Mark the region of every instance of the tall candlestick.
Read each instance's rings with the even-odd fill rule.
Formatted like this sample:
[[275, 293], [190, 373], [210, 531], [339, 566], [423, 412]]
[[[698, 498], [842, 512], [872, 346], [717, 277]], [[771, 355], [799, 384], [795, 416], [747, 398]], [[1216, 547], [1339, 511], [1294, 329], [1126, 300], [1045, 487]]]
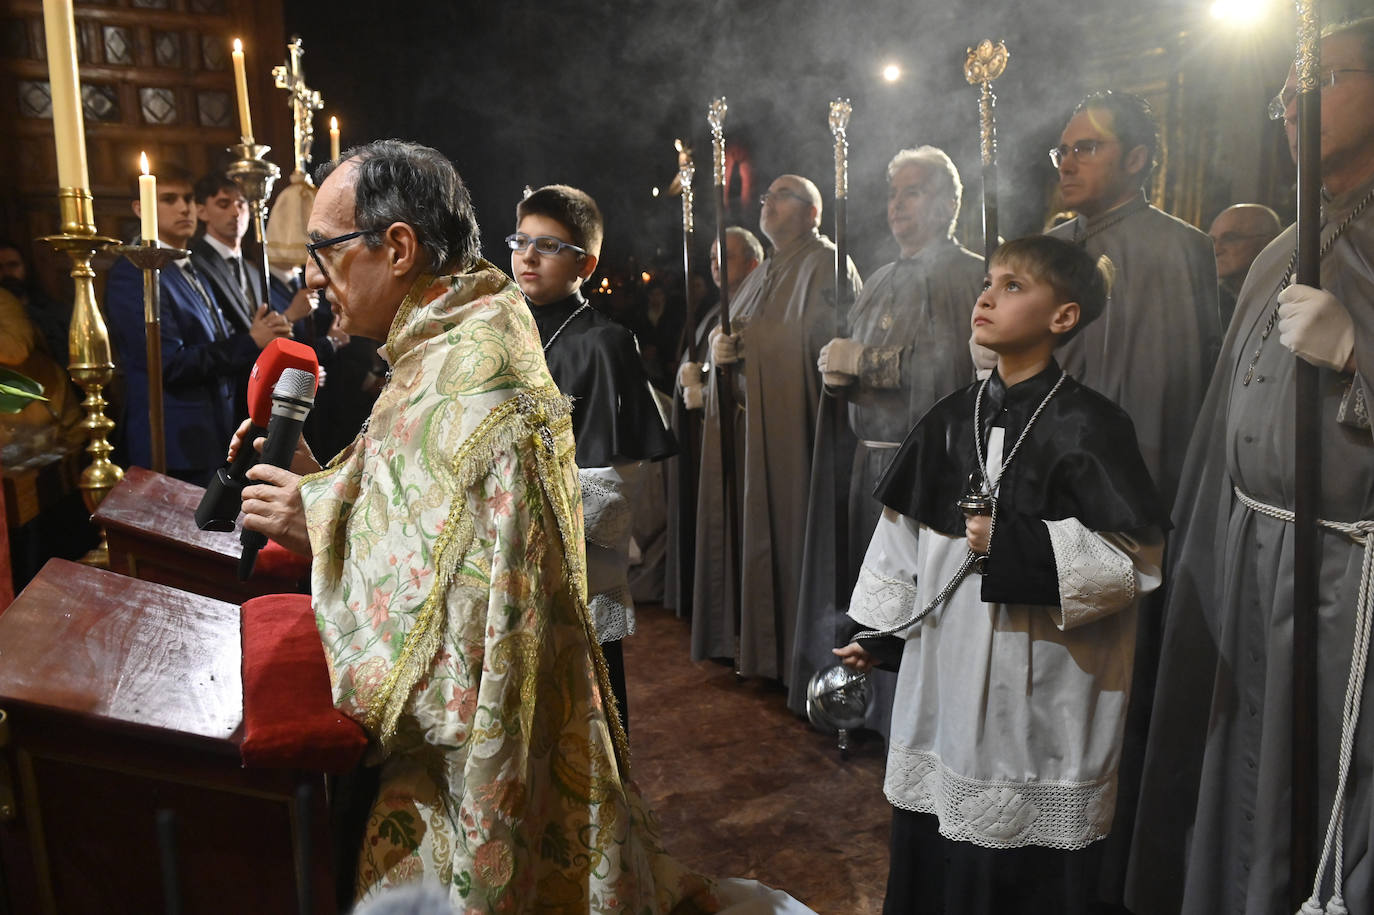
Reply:
[[337, 160], [340, 155], [340, 135], [337, 117], [330, 116], [330, 140], [331, 160]]
[[150, 172], [149, 160], [145, 152], [140, 154], [140, 161], [142, 173], [138, 179], [140, 198], [141, 237], [145, 243], [155, 243], [158, 237], [157, 200], [156, 179]]
[[232, 58], [234, 70], [242, 137], [246, 144], [253, 144], [253, 135], [246, 78], [244, 54], [241, 40], [235, 38], [233, 42]]
[[89, 189], [84, 136], [84, 129], [72, 0], [44, 0], [43, 4], [52, 111], [58, 171], [59, 187]]

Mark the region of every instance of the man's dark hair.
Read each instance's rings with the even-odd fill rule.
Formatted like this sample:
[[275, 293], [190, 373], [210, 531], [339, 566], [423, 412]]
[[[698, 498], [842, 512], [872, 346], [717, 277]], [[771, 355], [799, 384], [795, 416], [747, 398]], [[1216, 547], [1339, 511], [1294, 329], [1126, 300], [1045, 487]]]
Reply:
[[[183, 184], [194, 189], [196, 181], [192, 173], [184, 167], [175, 163], [163, 162], [155, 165], [153, 172], [157, 178], [159, 187], [165, 184]], [[136, 201], [140, 196], [139, 184], [136, 175], [130, 185], [132, 195]]]
[[1047, 235], [1032, 235], [1002, 243], [991, 256], [990, 263], [999, 263], [1027, 273], [1037, 280], [1049, 284], [1053, 290], [1058, 304], [1073, 302], [1079, 304], [1079, 321], [1071, 330], [1061, 336], [1055, 345], [1063, 345], [1104, 312], [1107, 301], [1114, 269], [1107, 258], [1095, 259], [1079, 246]]
[[1122, 164], [1131, 150], [1138, 146], [1144, 146], [1147, 153], [1146, 165], [1137, 176], [1140, 185], [1144, 186], [1156, 165], [1159, 147], [1159, 128], [1152, 109], [1145, 99], [1130, 93], [1107, 90], [1090, 94], [1080, 101], [1074, 110], [1074, 116], [1089, 109], [1107, 110], [1112, 116], [1113, 129], [1121, 145]]
[[427, 269], [434, 273], [449, 268], [461, 272], [469, 270], [479, 259], [478, 225], [468, 190], [451, 162], [436, 150], [407, 140], [380, 140], [346, 150], [338, 159], [324, 164], [316, 172], [317, 187], [343, 162], [356, 159], [354, 223], [371, 249], [380, 246], [386, 229], [398, 222], [411, 226], [428, 258]]
[[1361, 41], [1362, 47], [1363, 62], [1366, 67], [1374, 69], [1374, 16], [1370, 16], [1340, 23], [1336, 23], [1324, 28], [1321, 36], [1323, 40], [1339, 36], [1355, 36]]
[[538, 215], [554, 220], [567, 229], [573, 243], [595, 257], [599, 257], [604, 233], [604, 222], [601, 212], [592, 197], [582, 190], [565, 185], [550, 185], [533, 192], [517, 204], [516, 215], [517, 223], [527, 216]]
[[193, 190], [195, 203], [202, 206], [210, 199], [216, 196], [223, 191], [239, 191], [240, 187], [223, 172], [211, 172], [196, 180]]

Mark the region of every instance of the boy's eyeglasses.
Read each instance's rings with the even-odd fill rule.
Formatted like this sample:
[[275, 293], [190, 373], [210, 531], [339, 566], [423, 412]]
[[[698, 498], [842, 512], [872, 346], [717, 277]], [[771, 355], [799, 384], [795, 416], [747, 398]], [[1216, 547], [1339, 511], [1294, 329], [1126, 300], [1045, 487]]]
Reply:
[[[1297, 97], [1297, 89], [1293, 87], [1286, 87], [1269, 102], [1267, 112], [1270, 119], [1276, 121], [1283, 120], [1287, 107]], [[1367, 69], [1345, 68], [1337, 68], [1325, 72], [1320, 75], [1318, 82], [1319, 87], [1323, 89], [1334, 86], [1336, 82], [1336, 74], [1341, 73], [1369, 73], [1374, 72]]]
[[1075, 158], [1094, 158], [1099, 150], [1108, 145], [1118, 141], [1111, 139], [1085, 139], [1077, 142], [1071, 146], [1063, 144], [1052, 148], [1048, 151], [1050, 159], [1055, 168], [1059, 168], [1071, 155]]
[[314, 261], [322, 276], [328, 277], [324, 264], [318, 253], [319, 249], [329, 247], [365, 235], [366, 231], [360, 230], [316, 242], [308, 243], [306, 247], [307, 252]]
[[587, 252], [583, 248], [563, 241], [553, 236], [530, 236], [524, 233], [515, 233], [506, 237], [505, 241], [511, 251], [522, 252], [532, 247], [541, 256], [556, 256], [565, 249], [571, 250], [578, 256], [586, 256]]

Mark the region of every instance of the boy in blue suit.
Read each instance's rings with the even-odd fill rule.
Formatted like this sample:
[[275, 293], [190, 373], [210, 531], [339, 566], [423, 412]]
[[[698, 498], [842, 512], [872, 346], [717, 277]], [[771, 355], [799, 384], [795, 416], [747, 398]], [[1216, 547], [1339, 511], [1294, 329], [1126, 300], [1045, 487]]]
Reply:
[[[168, 265], [160, 273], [160, 322], [167, 474], [202, 486], [224, 461], [224, 446], [234, 431], [232, 400], [235, 374], [251, 367], [261, 349], [276, 337], [290, 334], [286, 318], [264, 306], [259, 306], [248, 331], [235, 331], [207, 284], [198, 276], [188, 258]], [[127, 462], [149, 467], [151, 455], [142, 273], [128, 261], [120, 258], [109, 272], [106, 295], [111, 334], [126, 380], [126, 412], [121, 432]], [[158, 242], [163, 246], [185, 249], [196, 227], [191, 174], [174, 165], [161, 165], [158, 183]], [[141, 216], [140, 202], [134, 200], [133, 211]]]

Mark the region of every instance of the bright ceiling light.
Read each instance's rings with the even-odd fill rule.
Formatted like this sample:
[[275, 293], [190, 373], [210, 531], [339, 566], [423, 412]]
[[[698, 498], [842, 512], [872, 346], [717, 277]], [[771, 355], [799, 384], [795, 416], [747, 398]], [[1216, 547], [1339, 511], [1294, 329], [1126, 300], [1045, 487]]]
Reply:
[[1261, 19], [1265, 14], [1267, 4], [1261, 0], [1214, 0], [1210, 8], [1211, 15], [1218, 20], [1235, 24], [1251, 24]]
[[893, 63], [889, 63], [882, 69], [882, 76], [884, 80], [890, 83], [895, 82], [902, 76], [901, 68], [897, 64]]

